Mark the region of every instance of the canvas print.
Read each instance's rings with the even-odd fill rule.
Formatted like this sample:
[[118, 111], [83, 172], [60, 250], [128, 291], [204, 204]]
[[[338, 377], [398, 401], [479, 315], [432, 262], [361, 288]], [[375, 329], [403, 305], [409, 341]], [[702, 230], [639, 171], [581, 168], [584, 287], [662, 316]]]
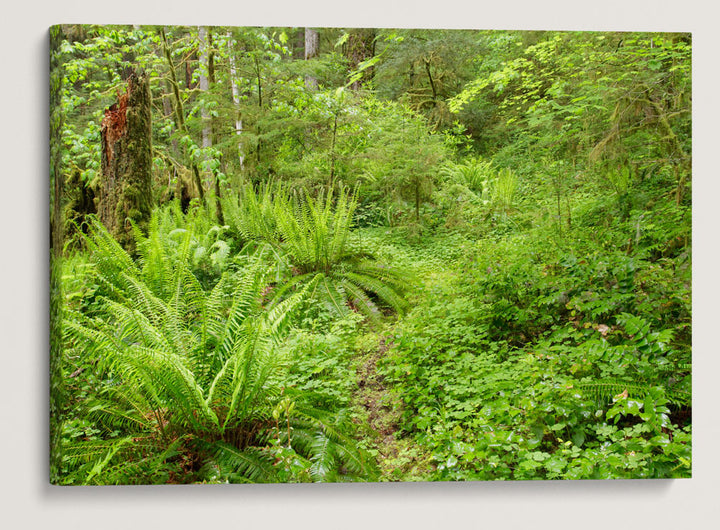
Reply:
[[690, 477], [692, 468], [691, 333], [691, 34], [675, 33], [268, 27], [58, 25], [50, 28], [50, 482], [59, 485], [193, 484], [329, 482], [548, 480]]

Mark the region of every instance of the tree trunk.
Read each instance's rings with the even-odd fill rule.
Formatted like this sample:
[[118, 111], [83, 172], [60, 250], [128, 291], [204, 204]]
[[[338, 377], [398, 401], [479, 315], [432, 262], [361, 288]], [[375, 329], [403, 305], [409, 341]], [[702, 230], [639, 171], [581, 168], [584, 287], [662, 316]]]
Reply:
[[339, 105], [335, 112], [333, 126], [332, 137], [330, 151], [331, 164], [330, 169], [330, 175], [328, 185], [328, 190], [332, 188], [335, 176], [335, 161], [336, 159], [335, 150], [337, 138], [338, 122], [339, 115], [341, 111], [341, 107]]
[[293, 34], [292, 57], [293, 60], [304, 60], [305, 42], [305, 28], [293, 28]]
[[420, 219], [419, 215], [420, 201], [420, 180], [416, 175], [415, 180], [415, 217], [417, 223]]
[[[209, 61], [208, 28], [204, 26], [199, 26], [198, 33], [200, 44], [200, 64], [199, 87], [202, 92], [207, 92], [210, 86], [208, 73], [209, 69]], [[202, 136], [202, 147], [205, 148], [211, 146], [211, 137], [210, 116], [204, 106], [201, 109], [201, 115], [203, 123]]]
[[[228, 39], [230, 42], [230, 49], [228, 52], [230, 67], [230, 74], [232, 97], [236, 112], [235, 127], [236, 136], [241, 136], [243, 130], [243, 126], [240, 111], [240, 97], [239, 88], [237, 82], [237, 72], [236, 68], [233, 41], [232, 42], [230, 32], [228, 32]], [[244, 169], [244, 155], [242, 147], [242, 142], [238, 140], [238, 156], [241, 170]]]
[[[215, 83], [215, 72], [212, 30], [201, 25], [199, 34], [201, 43], [201, 68], [200, 89], [207, 92]], [[202, 115], [204, 122], [202, 143], [204, 148], [217, 145], [217, 120], [213, 117], [203, 108]], [[220, 225], [224, 225], [224, 217], [222, 209], [221, 196], [221, 190], [219, 178], [219, 169], [215, 168], [212, 172], [211, 178], [214, 188], [216, 211], [217, 219]]]
[[118, 102], [106, 110], [101, 127], [101, 140], [102, 144], [101, 161], [102, 174], [99, 189], [98, 214], [99, 218], [113, 236], [131, 253], [135, 250], [130, 220], [143, 229], [149, 219], [152, 204], [151, 189], [152, 150], [151, 145], [151, 98], [148, 79], [145, 74], [138, 76], [132, 73], [127, 83], [127, 92], [119, 96]]
[[[170, 81], [175, 102], [175, 117], [177, 125], [180, 131], [187, 135], [188, 133], [184, 118], [184, 111], [178, 83], [175, 71], [175, 67], [167, 40], [167, 36], [163, 27], [159, 31], [161, 38], [163, 51], [168, 65], [170, 76]], [[200, 200], [204, 202], [204, 191], [198, 168], [196, 163], [191, 161], [193, 178]], [[185, 188], [185, 191], [189, 193], [190, 189]]]
[[[305, 44], [304, 59], [307, 60], [317, 57], [319, 53], [319, 34], [316, 30], [309, 28], [305, 28]], [[317, 78], [311, 75], [305, 75], [305, 81], [306, 87], [310, 89], [317, 89], [318, 85]]]
[[[349, 60], [351, 71], [357, 70], [361, 63], [375, 56], [375, 45], [376, 29], [359, 29], [351, 30], [346, 43], [345, 51], [345, 55]], [[352, 83], [351, 88], [357, 90], [367, 84], [374, 77], [374, 68], [370, 67], [363, 71], [360, 79]]]
[[[258, 103], [259, 115], [262, 115], [263, 107], [262, 77], [261, 67], [256, 54], [253, 54], [253, 58], [255, 69], [256, 83], [258, 95]], [[256, 126], [257, 143], [255, 151], [257, 165], [259, 166], [261, 161], [262, 140], [260, 124], [259, 126], [259, 122]]]

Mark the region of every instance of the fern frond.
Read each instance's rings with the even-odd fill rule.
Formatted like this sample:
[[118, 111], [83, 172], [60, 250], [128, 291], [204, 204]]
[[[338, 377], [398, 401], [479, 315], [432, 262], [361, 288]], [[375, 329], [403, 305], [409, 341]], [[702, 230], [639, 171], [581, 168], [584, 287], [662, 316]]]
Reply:
[[388, 284], [368, 275], [348, 272], [343, 275], [350, 281], [364, 290], [375, 294], [382, 301], [387, 304], [400, 314], [407, 308], [407, 302], [392, 289]]
[[168, 462], [179, 454], [179, 450], [185, 442], [185, 437], [179, 437], [164, 448], [160, 447], [153, 439], [143, 447], [134, 440], [132, 450], [123, 455], [122, 461], [118, 459], [111, 465], [106, 467], [101, 478], [97, 483], [113, 485], [136, 484], [159, 484], [166, 483], [170, 477], [170, 470], [176, 478], [184, 476], [178, 464]]
[[341, 318], [350, 313], [350, 309], [347, 304], [347, 293], [345, 292], [341, 283], [336, 282], [329, 278], [323, 277], [319, 284], [319, 298], [328, 302], [328, 309], [334, 314]]
[[242, 450], [223, 442], [217, 442], [207, 448], [212, 452], [214, 460], [225, 475], [230, 477], [232, 482], [274, 483], [278, 481], [277, 472], [273, 465], [273, 457], [266, 452], [256, 447], [249, 447]]
[[[347, 289], [335, 272], [311, 271], [275, 291], [282, 293], [268, 302], [268, 249], [286, 257], [284, 235], [272, 245], [261, 245], [240, 272], [223, 274], [214, 286], [206, 287], [193, 271], [193, 260], [199, 249], [209, 249], [223, 229], [209, 225], [201, 212], [184, 217], [173, 208], [158, 212], [150, 224], [147, 236], [137, 232], [139, 258], [137, 265], [110, 237], [101, 225], [95, 225], [93, 261], [97, 278], [106, 287], [97, 295], [93, 318], [78, 312], [66, 311], [64, 337], [85, 366], [97, 367], [86, 372], [89, 382], [100, 381], [101, 387], [89, 401], [78, 400], [77, 408], [103, 437], [129, 433], [130, 444], [107, 439], [74, 460], [71, 482], [117, 483], [177, 481], [190, 457], [177, 451], [194, 451], [191, 459], [206, 459], [206, 468], [220, 470], [219, 477], [233, 480], [274, 481], [295, 471], [273, 467], [276, 455], [296, 456], [287, 448], [246, 447], [267, 444], [275, 406], [293, 391], [286, 385], [291, 353], [284, 343], [308, 297], [321, 295], [338, 309], [346, 306]], [[360, 467], [351, 463], [352, 441], [337, 434], [331, 421], [314, 420], [311, 413], [299, 412], [290, 421], [302, 470], [297, 479], [330, 480]], [[313, 261], [334, 267], [333, 259], [342, 254], [345, 238], [333, 235], [336, 229], [347, 232], [351, 216], [348, 197], [340, 194], [340, 215], [332, 204], [332, 194], [312, 205], [307, 195], [301, 202], [280, 191], [278, 202], [284, 201], [295, 220], [287, 223], [302, 240], [305, 228], [323, 224], [322, 238], [299, 241]], [[278, 211], [275, 202], [265, 196], [250, 208]], [[353, 286], [359, 297], [366, 295], [361, 287]], [[381, 282], [383, 277], [368, 275], [370, 281]], [[259, 226], [256, 233], [270, 228]]]
[[114, 387], [107, 391], [108, 398], [91, 405], [87, 410], [87, 418], [109, 431], [117, 429], [135, 433], [150, 430], [155, 426], [146, 413], [150, 406], [145, 399], [137, 395], [130, 395], [132, 391], [121, 387]]
[[314, 291], [317, 285], [325, 276], [318, 274], [313, 277], [304, 287], [300, 292], [295, 293], [281, 302], [276, 303], [264, 313], [264, 321], [273, 338], [279, 342], [284, 336], [289, 329], [296, 309], [306, 300], [308, 293]]
[[[603, 381], [584, 382], [577, 385], [587, 396], [603, 404], [607, 404], [612, 402], [614, 397], [626, 391], [629, 397], [635, 399], [644, 399], [651, 389], [659, 386], [655, 384], [632, 383], [621, 381], [614, 381], [607, 380]], [[677, 389], [669, 389], [662, 387], [664, 391], [666, 399], [672, 404], [686, 406], [691, 403], [691, 393]]]
[[300, 406], [294, 419], [293, 424], [295, 430], [293, 436], [297, 442], [303, 439], [298, 433], [304, 432], [308, 433], [304, 439], [310, 443], [300, 449], [314, 462], [322, 462], [318, 467], [324, 467], [333, 468], [333, 474], [327, 476], [324, 480], [339, 480], [344, 474], [346, 479], [355, 478], [364, 478], [372, 481], [377, 475], [377, 469], [373, 459], [361, 449], [356, 447], [354, 440], [345, 434], [347, 430], [346, 417], [341, 413], [331, 417], [326, 412], [313, 408]]
[[258, 260], [243, 277], [239, 278], [233, 297], [233, 301], [221, 335], [223, 339], [220, 350], [221, 362], [225, 361], [234, 347], [234, 343], [237, 337], [242, 336], [241, 329], [242, 322], [259, 309], [259, 302], [261, 295], [261, 291], [264, 286], [265, 268]]
[[372, 301], [364, 290], [354, 283], [347, 280], [341, 280], [341, 284], [346, 292], [349, 296], [354, 308], [374, 322], [378, 322], [382, 315], [376, 304]]

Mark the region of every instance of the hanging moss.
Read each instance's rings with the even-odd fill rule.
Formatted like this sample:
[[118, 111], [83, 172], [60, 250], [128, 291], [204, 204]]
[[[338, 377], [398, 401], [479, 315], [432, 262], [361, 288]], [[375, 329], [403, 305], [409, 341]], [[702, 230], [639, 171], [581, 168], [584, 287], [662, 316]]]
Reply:
[[86, 232], [85, 219], [87, 215], [96, 214], [96, 190], [99, 179], [95, 179], [89, 183], [83, 182], [80, 168], [74, 167], [65, 177], [63, 192], [64, 201], [62, 214], [64, 219], [63, 227], [66, 244], [65, 248], [75, 248], [81, 244], [77, 234], [78, 230]]

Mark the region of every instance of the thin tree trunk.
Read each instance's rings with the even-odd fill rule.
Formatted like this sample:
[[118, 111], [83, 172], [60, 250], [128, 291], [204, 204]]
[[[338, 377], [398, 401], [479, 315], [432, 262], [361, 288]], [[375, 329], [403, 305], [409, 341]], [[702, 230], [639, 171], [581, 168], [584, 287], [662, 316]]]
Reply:
[[332, 138], [330, 152], [331, 160], [330, 175], [330, 179], [328, 185], [328, 191], [332, 186], [333, 181], [334, 183], [335, 171], [335, 150], [337, 134], [338, 123], [338, 119], [340, 112], [341, 108], [338, 108], [335, 113], [333, 127]]
[[651, 91], [649, 86], [645, 85], [644, 88], [647, 96], [644, 101], [650, 104], [653, 108], [657, 116], [657, 121], [661, 128], [665, 133], [664, 139], [668, 144], [670, 152], [670, 157], [680, 159], [680, 164], [675, 164], [676, 170], [676, 185], [675, 196], [676, 204], [680, 205], [685, 191], [686, 179], [687, 175], [691, 173], [692, 164], [691, 159], [684, 150], [680, 141], [671, 126], [667, 116], [667, 112], [657, 100], [651, 96]]
[[294, 28], [294, 39], [292, 53], [292, 60], [303, 60], [305, 51], [305, 28]]
[[[170, 80], [173, 92], [175, 103], [175, 112], [176, 122], [181, 132], [188, 134], [184, 118], [184, 112], [174, 65], [164, 29], [161, 27], [160, 32], [163, 44], [163, 51], [169, 67], [170, 75]], [[204, 190], [197, 165], [193, 162], [191, 162], [195, 185], [196, 185], [200, 199], [204, 202]]]
[[[213, 45], [212, 34], [212, 30], [208, 28], [207, 41], [207, 66], [208, 90], [215, 85], [215, 69]], [[219, 176], [219, 169], [215, 168], [213, 171], [216, 206], [216, 211], [217, 219], [220, 225], [224, 225], [224, 217], [221, 200], [221, 190]], [[209, 145], [217, 145], [217, 119], [214, 117], [210, 117], [210, 134]]]
[[416, 222], [419, 222], [420, 194], [420, 182], [418, 177], [415, 177], [415, 214]]
[[[200, 42], [200, 64], [199, 87], [201, 92], [209, 92], [209, 77], [208, 28], [205, 26], [198, 26], [198, 34]], [[200, 110], [203, 123], [202, 136], [202, 147], [205, 148], [211, 145], [211, 137], [210, 117], [203, 105]]]
[[437, 93], [434, 81], [431, 73], [430, 66], [430, 62], [428, 59], [424, 59], [425, 68], [428, 77], [432, 92], [432, 96], [433, 104], [437, 106]]
[[[166, 80], [165, 87], [162, 97], [163, 114], [165, 118], [171, 118], [175, 126], [175, 130], [180, 130], [180, 127], [178, 123], [173, 102], [173, 89], [170, 81]], [[176, 137], [172, 137], [171, 143], [172, 151], [175, 156], [180, 152], [178, 142]]]
[[557, 220], [559, 232], [562, 238], [562, 225], [561, 202], [561, 184], [559, 178], [559, 176], [556, 187], [557, 213]]
[[132, 73], [127, 82], [127, 92], [119, 97], [119, 101], [106, 110], [101, 127], [101, 140], [102, 144], [101, 161], [102, 174], [99, 189], [98, 216], [109, 231], [128, 251], [134, 252], [135, 246], [130, 220], [143, 229], [149, 219], [152, 205], [151, 186], [152, 153], [151, 138], [151, 97], [147, 75], [138, 76]]
[[[258, 93], [258, 108], [262, 114], [263, 101], [262, 92], [262, 83], [261, 70], [257, 55], [253, 55], [254, 65], [255, 67], [256, 81]], [[256, 162], [259, 166], [261, 159], [261, 151], [262, 147], [261, 130], [258, 124], [256, 132], [257, 136], [256, 158]]]
[[[230, 43], [230, 49], [228, 51], [230, 66], [230, 76], [232, 96], [233, 102], [236, 110], [235, 127], [236, 136], [240, 137], [243, 130], [243, 126], [240, 111], [240, 101], [239, 90], [237, 82], [237, 73], [233, 47], [233, 42], [231, 39], [231, 35], [228, 31], [228, 39]], [[238, 140], [238, 156], [241, 170], [244, 169], [244, 155], [242, 147], [242, 143]]]
[[[305, 44], [304, 59], [307, 60], [317, 57], [319, 53], [319, 32], [310, 28], [305, 28]], [[317, 78], [310, 75], [305, 75], [305, 81], [306, 87], [310, 89], [317, 89], [318, 85]]]
[[189, 54], [185, 55], [185, 59], [183, 65], [185, 76], [185, 85], [187, 90], [192, 90], [197, 88], [198, 82], [193, 80], [193, 74], [194, 70], [192, 66], [195, 61], [197, 61], [197, 55], [196, 50], [192, 50]]

